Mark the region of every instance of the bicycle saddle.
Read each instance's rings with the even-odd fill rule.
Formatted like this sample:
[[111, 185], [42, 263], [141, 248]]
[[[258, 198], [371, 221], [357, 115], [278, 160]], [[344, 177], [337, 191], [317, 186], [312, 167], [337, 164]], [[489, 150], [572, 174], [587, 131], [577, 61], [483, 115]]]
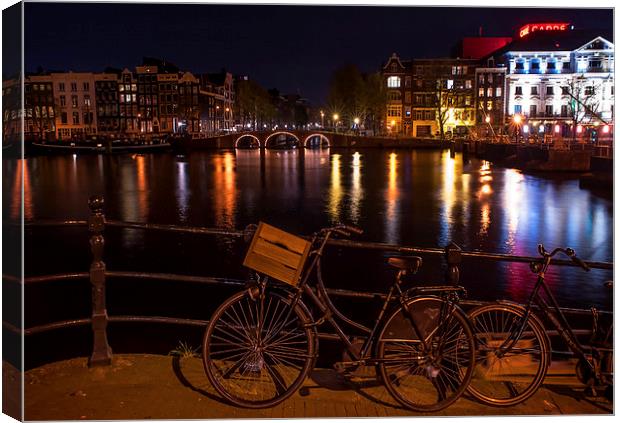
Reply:
[[422, 258], [417, 256], [412, 256], [410, 257], [392, 257], [388, 258], [388, 264], [398, 269], [406, 271], [415, 274], [421, 265], [422, 263]]

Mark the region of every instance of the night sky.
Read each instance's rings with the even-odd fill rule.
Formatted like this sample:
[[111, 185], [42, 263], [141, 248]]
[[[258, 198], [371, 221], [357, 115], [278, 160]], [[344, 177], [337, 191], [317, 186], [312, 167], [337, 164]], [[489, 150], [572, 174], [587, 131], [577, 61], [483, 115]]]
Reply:
[[223, 68], [238, 74], [246, 74], [267, 88], [277, 87], [284, 93], [299, 92], [316, 104], [325, 100], [332, 71], [346, 62], [357, 64], [362, 71], [376, 71], [393, 51], [405, 58], [445, 57], [463, 36], [477, 36], [480, 25], [485, 36], [510, 36], [526, 22], [569, 21], [577, 28], [602, 29], [608, 34], [612, 32], [613, 14], [612, 9], [427, 8], [418, 7], [270, 6], [128, 4], [62, 4], [26, 3], [25, 30], [26, 70], [35, 72], [39, 66], [46, 70], [101, 71], [107, 66], [135, 69], [144, 56], [163, 58], [186, 70], [197, 73], [218, 71]]

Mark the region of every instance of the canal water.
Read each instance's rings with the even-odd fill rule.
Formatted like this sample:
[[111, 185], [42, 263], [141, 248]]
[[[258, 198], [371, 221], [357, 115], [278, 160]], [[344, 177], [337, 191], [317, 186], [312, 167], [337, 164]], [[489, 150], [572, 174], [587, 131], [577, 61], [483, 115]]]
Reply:
[[[568, 175], [531, 175], [446, 151], [410, 150], [322, 150], [298, 151], [257, 151], [193, 152], [184, 157], [173, 154], [48, 156], [3, 163], [4, 198], [18, 198], [20, 174], [24, 171], [24, 211], [26, 222], [47, 219], [87, 218], [89, 195], [104, 194], [106, 217], [117, 220], [239, 229], [261, 220], [296, 234], [309, 234], [325, 226], [341, 222], [360, 226], [365, 233], [355, 239], [421, 247], [442, 247], [452, 241], [465, 250], [535, 256], [539, 242], [549, 249], [559, 246], [573, 248], [583, 260], [613, 261], [613, 199], [581, 188], [576, 177]], [[246, 246], [242, 241], [212, 236], [162, 233], [112, 228], [106, 231], [105, 259], [108, 269], [176, 273], [241, 278], [246, 274], [241, 265]], [[229, 292], [214, 295], [211, 288], [194, 285], [127, 280], [108, 283], [108, 309], [111, 314], [171, 315], [207, 319], [213, 309]], [[29, 275], [89, 270], [88, 233], [82, 228], [35, 228], [26, 230], [26, 271]], [[461, 284], [467, 288], [470, 299], [490, 300], [501, 298], [524, 302], [535, 280], [527, 264], [490, 262], [464, 259], [461, 268]], [[385, 265], [386, 253], [332, 248], [326, 254], [324, 277], [329, 287], [384, 292], [395, 273]], [[62, 318], [85, 317], [90, 307], [90, 289], [86, 283], [62, 283], [54, 288], [35, 287], [26, 290], [26, 327]], [[588, 308], [592, 305], [605, 309], [611, 308], [611, 293], [603, 288], [603, 282], [612, 278], [611, 271], [594, 270], [586, 273], [577, 268], [555, 268], [548, 275], [549, 282], [561, 305]], [[420, 273], [409, 283], [432, 284], [443, 278], [442, 259], [426, 256]], [[19, 217], [18, 208], [5, 209], [5, 220]], [[364, 307], [343, 301], [342, 306], [354, 313]]]

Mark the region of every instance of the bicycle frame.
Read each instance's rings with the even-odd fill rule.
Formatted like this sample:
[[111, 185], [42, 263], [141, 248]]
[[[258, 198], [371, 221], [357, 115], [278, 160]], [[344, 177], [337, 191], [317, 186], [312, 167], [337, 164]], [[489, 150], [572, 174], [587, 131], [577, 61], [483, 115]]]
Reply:
[[[524, 318], [521, 323], [504, 343], [499, 347], [502, 355], [509, 351], [516, 343], [520, 338], [528, 322], [530, 316], [533, 312], [534, 303], [548, 319], [574, 355], [583, 360], [594, 371], [594, 365], [587, 358], [584, 346], [580, 343], [560, 307], [555, 297], [548, 286], [545, 281], [545, 274], [549, 266], [552, 255], [545, 255], [541, 268], [537, 273], [537, 281], [529, 297], [525, 310]], [[550, 301], [551, 305], [540, 294], [541, 288]]]
[[[455, 292], [463, 289], [459, 287], [434, 287], [414, 289], [403, 292], [397, 281], [390, 288], [385, 300], [372, 328], [367, 327], [344, 316], [332, 302], [323, 283], [320, 264], [323, 251], [331, 235], [329, 230], [323, 238], [315, 234], [311, 241], [313, 246], [320, 242], [319, 247], [309, 252], [313, 259], [306, 269], [293, 295], [289, 314], [305, 293], [309, 297], [322, 315], [319, 319], [314, 321], [312, 325], [317, 326], [327, 322], [331, 325], [353, 360], [352, 363], [359, 364], [371, 362], [376, 363], [380, 360], [371, 356], [371, 348], [383, 321], [389, 305], [394, 299], [398, 299], [403, 310], [407, 311], [405, 304], [410, 292]], [[334, 315], [349, 325], [365, 333], [366, 338], [359, 352], [355, 349], [351, 341], [342, 328], [334, 318]], [[408, 313], [404, 313], [409, 319], [417, 336], [421, 341], [425, 351], [428, 345], [417, 325]], [[317, 282], [316, 293], [308, 283], [310, 276], [316, 268], [317, 274]], [[442, 315], [449, 315], [450, 311], [442, 310]], [[447, 301], [453, 307], [457, 306], [451, 301]], [[400, 280], [400, 275], [396, 281]]]

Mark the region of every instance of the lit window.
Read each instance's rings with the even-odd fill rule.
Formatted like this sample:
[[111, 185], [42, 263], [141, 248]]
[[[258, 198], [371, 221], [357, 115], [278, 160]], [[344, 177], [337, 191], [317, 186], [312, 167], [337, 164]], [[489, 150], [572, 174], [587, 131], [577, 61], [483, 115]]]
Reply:
[[487, 90], [487, 97], [492, 97], [493, 95], [493, 89], [492, 87], [488, 87]]
[[492, 110], [492, 103], [493, 105], [492, 101], [487, 101], [487, 110]]
[[446, 83], [446, 89], [452, 89], [454, 84], [454, 81], [452, 80], [447, 80]]
[[387, 86], [391, 88], [399, 88], [401, 83], [401, 81], [400, 77], [396, 76], [391, 76], [387, 78]]
[[478, 95], [479, 97], [483, 97], [484, 95], [484, 88], [479, 88]]
[[502, 93], [502, 89], [501, 87], [497, 87], [496, 90], [496, 97], [501, 97]]
[[465, 83], [465, 88], [467, 89], [471, 89], [472, 87], [472, 81], [470, 80], [466, 80]]

